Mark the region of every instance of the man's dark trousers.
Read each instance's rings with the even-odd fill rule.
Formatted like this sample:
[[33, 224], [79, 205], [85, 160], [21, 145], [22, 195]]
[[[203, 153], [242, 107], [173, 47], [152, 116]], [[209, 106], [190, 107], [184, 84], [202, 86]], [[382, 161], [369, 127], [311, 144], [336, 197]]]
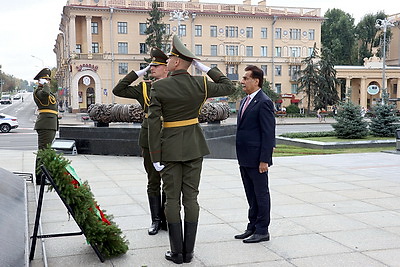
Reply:
[[249, 206], [248, 216], [249, 222], [247, 226], [247, 230], [255, 231], [255, 234], [259, 234], [264, 235], [268, 233], [268, 229], [270, 222], [270, 208], [271, 210], [270, 197], [268, 183], [268, 172], [260, 173], [258, 168], [250, 167], [246, 167], [240, 166], [240, 170], [242, 179], [244, 186], [245, 191]]

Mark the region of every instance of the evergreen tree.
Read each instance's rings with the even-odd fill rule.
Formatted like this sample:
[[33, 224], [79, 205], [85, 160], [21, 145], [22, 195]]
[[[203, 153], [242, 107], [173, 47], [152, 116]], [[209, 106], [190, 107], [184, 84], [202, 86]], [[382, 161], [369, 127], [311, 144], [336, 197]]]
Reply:
[[391, 137], [395, 136], [395, 133], [398, 126], [394, 123], [398, 122], [398, 118], [396, 117], [394, 112], [395, 108], [393, 105], [383, 105], [379, 104], [373, 108], [373, 112], [375, 116], [371, 118], [370, 127], [371, 134], [374, 136], [387, 137]]
[[[262, 88], [263, 92], [274, 102], [279, 98], [279, 94], [278, 94], [271, 89], [271, 87], [270, 82], [264, 79], [263, 85]], [[238, 83], [236, 87], [236, 88], [235, 92], [231, 95], [229, 97], [232, 101], [236, 101], [245, 97], [246, 95], [246, 94], [243, 90], [241, 83]]]
[[364, 121], [361, 115], [361, 107], [355, 105], [351, 102], [341, 103], [336, 118], [337, 123], [332, 124], [337, 137], [347, 139], [354, 139], [363, 138], [368, 135], [368, 122]]
[[332, 55], [328, 48], [322, 48], [322, 55], [321, 59], [318, 63], [319, 70], [318, 73], [318, 85], [316, 89], [314, 101], [314, 106], [316, 110], [323, 109], [327, 110], [327, 106], [337, 104], [339, 98], [336, 87], [337, 87], [338, 81], [336, 77], [336, 71], [332, 62]]
[[298, 91], [304, 91], [307, 97], [307, 114], [310, 115], [310, 110], [312, 97], [314, 96], [317, 89], [319, 80], [318, 75], [318, 64], [314, 62], [318, 56], [318, 50], [314, 42], [314, 47], [313, 51], [310, 55], [301, 62], [305, 65], [305, 69], [299, 71], [300, 76], [297, 80], [298, 86], [299, 84]]

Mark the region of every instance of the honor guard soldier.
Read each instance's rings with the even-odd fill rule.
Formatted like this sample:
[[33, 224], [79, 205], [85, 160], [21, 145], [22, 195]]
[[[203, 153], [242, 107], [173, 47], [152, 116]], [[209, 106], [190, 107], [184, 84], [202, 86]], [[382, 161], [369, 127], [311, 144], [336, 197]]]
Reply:
[[147, 187], [147, 192], [151, 215], [152, 223], [148, 231], [148, 235], [156, 235], [160, 229], [167, 230], [166, 221], [164, 212], [165, 196], [164, 192], [161, 195], [161, 178], [159, 172], [155, 170], [150, 158], [148, 138], [148, 109], [150, 98], [151, 81], [143, 81], [134, 86], [130, 84], [142, 76], [150, 69], [152, 77], [156, 80], [167, 77], [168, 73], [166, 65], [167, 57], [159, 48], [152, 48], [150, 55], [152, 59], [151, 63], [144, 69], [137, 71], [132, 71], [119, 81], [113, 90], [113, 94], [120, 97], [135, 99], [139, 102], [143, 109], [145, 114], [145, 117], [142, 123], [139, 138], [139, 145], [142, 149], [142, 153], [144, 166], [147, 173], [148, 182]]
[[[209, 97], [215, 97], [229, 95], [236, 91], [233, 83], [216, 68], [210, 68], [197, 61], [197, 57], [192, 54], [175, 35], [172, 42], [172, 48], [166, 65], [170, 73], [167, 78], [154, 82], [151, 93], [151, 101], [149, 109], [149, 138], [150, 154], [155, 168], [160, 171], [163, 182], [163, 187], [167, 198], [165, 211], [168, 224], [169, 237], [171, 250], [165, 254], [166, 259], [178, 264], [192, 261], [199, 215], [199, 205], [197, 200], [203, 156], [209, 154], [208, 147], [198, 120], [199, 112], [205, 100]], [[206, 73], [214, 82], [208, 81], [205, 76], [192, 76], [187, 71], [192, 62], [196, 68]], [[182, 203], [184, 207], [184, 230], [182, 234], [182, 225], [180, 212]]]
[[[43, 68], [33, 79], [38, 81], [38, 87], [33, 91], [34, 101], [37, 105], [38, 113], [34, 128], [37, 132], [38, 136], [38, 150], [45, 149], [52, 144], [58, 129], [58, 107], [57, 102], [56, 95], [50, 90], [51, 72], [49, 68]], [[38, 163], [39, 160], [36, 156], [36, 167], [35, 171], [36, 177], [36, 183], [39, 184], [41, 183], [40, 174]]]

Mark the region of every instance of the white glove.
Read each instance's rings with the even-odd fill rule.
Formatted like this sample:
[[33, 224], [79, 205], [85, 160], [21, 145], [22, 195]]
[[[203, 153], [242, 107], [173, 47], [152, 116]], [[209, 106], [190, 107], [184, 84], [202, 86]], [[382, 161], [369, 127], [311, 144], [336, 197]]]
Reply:
[[135, 71], [135, 72], [139, 78], [140, 77], [142, 76], [150, 69], [150, 65], [147, 66], [147, 67], [138, 71]]
[[49, 81], [45, 79], [41, 78], [42, 79], [39, 79], [38, 83], [41, 85], [47, 84]]
[[156, 170], [157, 172], [158, 170], [158, 172], [162, 170], [165, 166], [160, 164], [160, 162], [154, 162], [153, 165]]
[[196, 68], [202, 71], [203, 72], [207, 73], [211, 68], [203, 64], [196, 60], [193, 60], [192, 63], [195, 67]]

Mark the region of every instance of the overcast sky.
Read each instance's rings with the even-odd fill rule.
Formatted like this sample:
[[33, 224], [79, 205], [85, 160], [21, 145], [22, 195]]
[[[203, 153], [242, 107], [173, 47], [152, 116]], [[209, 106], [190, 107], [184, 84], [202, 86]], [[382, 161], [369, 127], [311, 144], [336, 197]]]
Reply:
[[[56, 67], [56, 58], [53, 51], [61, 17], [62, 10], [67, 1], [65, 0], [41, 0], [37, 1], [27, 0], [2, 0], [0, 11], [0, 63], [3, 72], [25, 80], [31, 81], [41, 68], [46, 67]], [[322, 17], [328, 8], [339, 8], [352, 15], [355, 19], [357, 23], [363, 15], [370, 13], [374, 14], [379, 11], [383, 10], [389, 15], [400, 13], [400, 6], [397, 0], [388, 0], [384, 1], [338, 0], [333, 1], [321, 0], [305, 0], [301, 1], [289, 0], [267, 0], [267, 6], [285, 6], [292, 7], [300, 6], [304, 7], [321, 8]], [[242, 4], [241, 0], [200, 0], [200, 2], [209, 2]], [[259, 0], [252, 0], [252, 4], [257, 4]]]

